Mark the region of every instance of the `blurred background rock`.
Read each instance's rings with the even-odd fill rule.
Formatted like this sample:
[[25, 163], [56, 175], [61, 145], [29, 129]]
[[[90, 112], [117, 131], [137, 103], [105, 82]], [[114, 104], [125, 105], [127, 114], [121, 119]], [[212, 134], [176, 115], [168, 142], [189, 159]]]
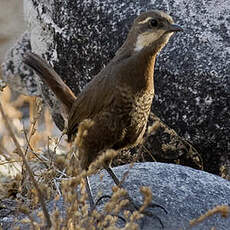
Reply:
[[[15, 44], [18, 39], [25, 30], [25, 27], [23, 11], [23, 0], [0, 0], [0, 66], [8, 52], [10, 52], [10, 48]], [[32, 104], [35, 98], [27, 96], [21, 95], [15, 91], [10, 90], [8, 86], [1, 92], [0, 90], [0, 100], [5, 112], [9, 119], [21, 146], [25, 147], [26, 143], [24, 135], [22, 131], [25, 127], [30, 131], [28, 128], [29, 124], [32, 120], [31, 113], [33, 113], [32, 108]], [[6, 187], [10, 180], [21, 171], [21, 160], [15, 152], [15, 146], [10, 137], [2, 119], [0, 114], [0, 200], [8, 190]], [[47, 137], [50, 136], [53, 129], [53, 123], [46, 109], [43, 122], [50, 124], [50, 128], [45, 125], [39, 127], [41, 132], [36, 132], [30, 142], [34, 139], [36, 143], [39, 142], [38, 147], [41, 143], [40, 140], [43, 139], [43, 146], [47, 144]], [[2, 77], [2, 73], [0, 68], [0, 80]], [[49, 133], [44, 134], [46, 130], [50, 130]]]
[[6, 53], [8, 48], [13, 44], [24, 30], [25, 27], [23, 15], [23, 1], [21, 0], [0, 0], [0, 62], [2, 62]]

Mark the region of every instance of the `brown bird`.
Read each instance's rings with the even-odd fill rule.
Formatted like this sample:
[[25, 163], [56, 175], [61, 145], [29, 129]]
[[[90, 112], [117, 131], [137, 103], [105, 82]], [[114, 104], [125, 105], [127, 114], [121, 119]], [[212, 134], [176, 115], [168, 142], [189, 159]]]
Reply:
[[[68, 115], [68, 125], [67, 130], [68, 140], [73, 140], [76, 135], [82, 140], [76, 142], [78, 146], [80, 160], [82, 169], [87, 169], [91, 163], [104, 151], [108, 149], [113, 149], [118, 151], [130, 148], [139, 144], [144, 134], [154, 95], [154, 80], [153, 82], [155, 60], [158, 53], [167, 43], [169, 39], [174, 32], [182, 31], [182, 28], [174, 24], [173, 19], [165, 13], [160, 11], [150, 11], [142, 14], [136, 18], [124, 44], [117, 52], [115, 56], [103, 70], [93, 78], [91, 82], [87, 84], [81, 93], [76, 97], [66, 84], [62, 80], [58, 74], [42, 59], [38, 56], [30, 53], [25, 56], [24, 62], [34, 70], [48, 85], [63, 105]], [[105, 167], [118, 186], [119, 182], [109, 166]]]

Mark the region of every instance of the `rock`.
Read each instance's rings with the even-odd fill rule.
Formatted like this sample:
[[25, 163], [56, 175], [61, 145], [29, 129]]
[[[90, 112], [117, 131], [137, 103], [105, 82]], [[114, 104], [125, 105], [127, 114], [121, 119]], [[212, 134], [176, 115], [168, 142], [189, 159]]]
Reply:
[[30, 32], [26, 32], [21, 35], [21, 36], [17, 43], [13, 46], [11, 50], [7, 55], [6, 60], [3, 64], [2, 67], [4, 71], [3, 79], [7, 82], [12, 89], [17, 91], [23, 94], [33, 96], [40, 96], [41, 94], [38, 82], [38, 77], [35, 76], [31, 70], [27, 68], [22, 64], [22, 60], [23, 54], [29, 50], [31, 50], [30, 37]]
[[[114, 171], [120, 179], [126, 171], [129, 170], [128, 176], [123, 186], [129, 193], [132, 198], [139, 203], [143, 200], [138, 189], [142, 186], [149, 186], [153, 193], [153, 201], [156, 203], [161, 205], [166, 208], [168, 213], [167, 216], [160, 208], [155, 208], [152, 212], [161, 219], [164, 226], [164, 230], [169, 230], [188, 229], [189, 221], [196, 218], [218, 205], [228, 205], [230, 201], [230, 182], [217, 176], [205, 172], [182, 166], [173, 164], [155, 163], [141, 163], [133, 165], [135, 166], [129, 169], [130, 166], [127, 165], [114, 168]], [[216, 215], [209, 218], [197, 226], [192, 229], [196, 230], [210, 230], [214, 225], [218, 229], [225, 230], [229, 228], [230, 224], [230, 218], [224, 219], [217, 215]], [[111, 194], [111, 188], [114, 184], [112, 180], [105, 171], [102, 183], [99, 176], [94, 176], [90, 178], [91, 187], [93, 191], [103, 191], [103, 194]], [[141, 224], [143, 230], [156, 230], [161, 229], [160, 223], [155, 219], [145, 217], [140, 224]]]
[[[159, 56], [156, 64], [155, 79], [156, 96], [151, 110], [157, 115], [180, 135], [184, 137], [194, 145], [201, 154], [204, 161], [205, 170], [218, 174], [220, 166], [224, 167], [226, 174], [230, 176], [230, 147], [229, 143], [230, 129], [230, 117], [229, 106], [230, 96], [229, 92], [230, 88], [229, 74], [230, 66], [230, 48], [229, 44], [230, 32], [230, 6], [228, 0], [222, 0], [220, 4], [213, 0], [182, 2], [178, 0], [166, 1], [131, 1], [125, 2], [121, 0], [82, 1], [38, 0], [29, 1], [24, 0], [25, 8], [25, 17], [27, 21], [32, 51], [41, 55], [49, 61], [64, 80], [77, 95], [84, 86], [114, 55], [125, 39], [128, 29], [136, 15], [142, 11], [154, 9], [161, 9], [171, 14], [176, 22], [184, 28], [184, 33], [176, 34]], [[32, 91], [42, 95], [53, 111], [53, 117], [59, 128], [63, 128], [63, 120], [58, 112], [59, 106], [56, 100], [47, 88], [41, 83], [42, 93], [39, 88], [31, 90], [27, 89], [28, 94]], [[11, 67], [7, 64], [19, 65], [13, 61], [14, 54], [6, 60], [4, 68], [6, 82], [9, 78], [8, 72]], [[25, 88], [24, 80], [34, 76], [26, 77], [25, 72], [21, 72], [16, 81], [21, 83]], [[154, 150], [150, 145], [149, 151]]]
[[18, 37], [22, 33], [25, 28], [24, 22], [23, 19], [23, 6], [21, 2], [22, 1], [9, 0], [7, 1], [1, 1], [0, 14], [0, 26], [1, 30], [0, 35], [0, 64], [4, 59], [4, 57], [6, 52], [10, 47], [14, 43], [15, 43]]
[[[127, 189], [130, 195], [137, 203], [141, 203], [142, 199], [139, 190], [140, 186], [149, 186], [153, 193], [154, 202], [159, 204], [166, 208], [169, 214], [165, 214], [162, 209], [158, 208], [151, 209], [152, 212], [160, 218], [164, 226], [164, 230], [169, 230], [188, 229], [190, 220], [198, 217], [218, 205], [228, 205], [230, 202], [230, 182], [217, 176], [201, 171], [179, 165], [159, 163], [139, 163], [130, 168], [130, 165], [120, 166], [113, 169], [119, 178], [122, 178], [125, 172], [129, 170], [128, 175], [123, 185], [123, 187]], [[101, 191], [103, 195], [107, 195], [111, 194], [111, 189], [114, 184], [112, 180], [105, 171], [99, 173], [104, 175], [101, 181], [101, 175], [92, 176], [90, 179], [91, 186], [94, 196]], [[214, 226], [219, 230], [225, 230], [229, 228], [230, 224], [230, 218], [222, 218], [218, 213], [206, 219], [201, 223], [191, 229], [198, 230], [209, 230]], [[162, 229], [158, 220], [154, 218], [144, 217], [140, 222], [140, 229], [145, 230], [158, 230]], [[63, 207], [64, 205], [62, 198], [58, 202], [54, 201], [49, 202], [47, 206], [49, 211], [53, 210], [54, 206], [58, 207], [58, 210], [64, 215]], [[12, 218], [5, 217], [5, 222], [0, 219], [4, 229], [5, 225], [9, 227], [9, 221], [13, 222]]]

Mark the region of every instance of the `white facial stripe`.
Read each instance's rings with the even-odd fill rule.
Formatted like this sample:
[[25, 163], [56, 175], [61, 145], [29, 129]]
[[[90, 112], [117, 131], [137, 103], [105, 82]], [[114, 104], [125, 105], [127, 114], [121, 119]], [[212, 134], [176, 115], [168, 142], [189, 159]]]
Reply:
[[148, 17], [144, 20], [139, 22], [138, 24], [144, 24], [150, 20], [151, 18], [152, 20], [152, 17]]
[[134, 49], [135, 51], [139, 51], [143, 49], [143, 48], [147, 46], [151, 43], [157, 40], [162, 34], [160, 33], [142, 33], [144, 34], [140, 34], [137, 38], [137, 40], [136, 45]]

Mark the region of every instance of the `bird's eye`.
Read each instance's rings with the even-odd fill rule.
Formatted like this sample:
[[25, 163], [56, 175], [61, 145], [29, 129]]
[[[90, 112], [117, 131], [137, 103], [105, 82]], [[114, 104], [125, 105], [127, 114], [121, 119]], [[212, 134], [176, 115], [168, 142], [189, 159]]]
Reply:
[[150, 27], [157, 27], [158, 23], [159, 22], [155, 19], [152, 19], [149, 21]]

